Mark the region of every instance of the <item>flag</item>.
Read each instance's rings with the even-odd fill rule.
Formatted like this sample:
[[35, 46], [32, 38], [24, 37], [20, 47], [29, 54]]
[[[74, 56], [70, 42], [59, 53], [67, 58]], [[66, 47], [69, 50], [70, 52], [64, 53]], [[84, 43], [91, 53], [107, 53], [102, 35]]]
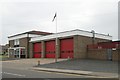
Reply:
[[56, 12], [52, 21], [53, 22], [57, 15]]

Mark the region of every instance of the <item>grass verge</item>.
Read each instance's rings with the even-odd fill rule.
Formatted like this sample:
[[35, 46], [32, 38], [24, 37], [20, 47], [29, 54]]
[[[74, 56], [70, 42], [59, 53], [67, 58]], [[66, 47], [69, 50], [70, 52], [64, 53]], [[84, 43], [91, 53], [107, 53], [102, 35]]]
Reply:
[[8, 58], [8, 56], [2, 55], [0, 55], [0, 61], [4, 60]]

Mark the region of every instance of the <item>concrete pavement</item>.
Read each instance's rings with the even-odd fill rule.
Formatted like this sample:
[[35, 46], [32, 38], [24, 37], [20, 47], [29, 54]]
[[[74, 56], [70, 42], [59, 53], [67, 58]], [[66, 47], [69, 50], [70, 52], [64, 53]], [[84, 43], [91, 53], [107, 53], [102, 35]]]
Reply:
[[53, 72], [64, 73], [71, 74], [82, 75], [91, 76], [95, 76], [101, 78], [118, 78], [118, 74], [116, 73], [108, 73], [98, 72], [86, 71], [76, 70], [78, 71], [74, 70], [70, 70], [58, 69], [44, 68], [32, 68], [33, 70], [42, 71]]

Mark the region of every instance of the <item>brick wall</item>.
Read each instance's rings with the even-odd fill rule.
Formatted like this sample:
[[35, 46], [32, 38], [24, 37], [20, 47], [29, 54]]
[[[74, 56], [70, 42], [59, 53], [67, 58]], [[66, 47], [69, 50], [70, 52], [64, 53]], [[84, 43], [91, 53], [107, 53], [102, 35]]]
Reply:
[[74, 36], [74, 58], [86, 58], [87, 57], [87, 53], [86, 52], [87, 46], [85, 46], [89, 43], [93, 43], [92, 42], [89, 38], [81, 36]]
[[14, 40], [10, 40], [9, 43], [9, 47], [14, 47]]
[[20, 45], [18, 46], [23, 47], [25, 47], [25, 53], [27, 59], [29, 57], [28, 52], [28, 46], [27, 48], [28, 43], [27, 38], [22, 38], [18, 41], [20, 41]]
[[106, 49], [102, 50], [104, 49], [98, 50], [99, 49], [95, 50], [89, 50], [88, 53], [88, 58], [91, 59], [96, 59], [103, 60], [107, 60], [107, 50]]
[[119, 52], [120, 52], [119, 50], [113, 50], [112, 53], [113, 53], [112, 56], [113, 61], [118, 61], [120, 56]]
[[[99, 49], [95, 50], [89, 50], [88, 53], [88, 58], [91, 59], [105, 60], [109, 60], [108, 59], [107, 49], [103, 49], [97, 50]], [[112, 53], [112, 60], [114, 61], [118, 61], [119, 55], [119, 54], [118, 50], [113, 50]]]
[[30, 42], [29, 45], [29, 58], [33, 58], [33, 43]]
[[[92, 44], [92, 37], [79, 36], [75, 35], [77, 36], [74, 36], [74, 58], [88, 58], [89, 53], [88, 53], [87, 49], [87, 45], [90, 44]], [[96, 38], [95, 39], [94, 43], [101, 42], [106, 42], [110, 40], [108, 40]]]

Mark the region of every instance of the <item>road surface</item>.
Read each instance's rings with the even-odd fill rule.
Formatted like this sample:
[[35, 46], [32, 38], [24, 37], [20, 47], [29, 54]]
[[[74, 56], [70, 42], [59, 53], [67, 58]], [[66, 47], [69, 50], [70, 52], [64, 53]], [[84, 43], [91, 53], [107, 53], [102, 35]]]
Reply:
[[52, 72], [38, 71], [32, 69], [33, 65], [34, 67], [35, 65], [34, 61], [32, 64], [32, 60], [30, 63], [27, 63], [23, 61], [19, 62], [21, 61], [15, 61], [17, 62], [13, 61], [3, 61], [2, 64], [2, 72], [1, 73], [3, 78], [92, 78], [93, 76], [80, 75], [72, 74], [62, 73]]

